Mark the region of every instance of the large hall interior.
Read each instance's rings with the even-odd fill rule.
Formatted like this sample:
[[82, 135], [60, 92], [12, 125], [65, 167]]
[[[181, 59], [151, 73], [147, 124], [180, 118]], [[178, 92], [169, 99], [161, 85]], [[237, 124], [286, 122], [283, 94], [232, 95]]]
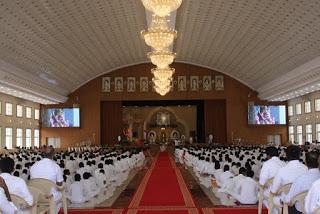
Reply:
[[132, 214], [282, 214], [320, 214], [320, 0], [0, 0], [0, 213], [7, 214], [19, 213], [30, 214], [42, 213], [55, 214], [95, 213]]

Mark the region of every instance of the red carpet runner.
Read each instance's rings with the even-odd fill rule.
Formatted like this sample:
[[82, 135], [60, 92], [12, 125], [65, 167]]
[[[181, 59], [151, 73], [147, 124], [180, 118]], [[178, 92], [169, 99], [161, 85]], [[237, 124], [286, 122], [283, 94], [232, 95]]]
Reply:
[[[172, 159], [167, 152], [161, 152], [155, 159], [146, 174], [138, 188], [128, 208], [126, 209], [103, 209], [101, 210], [97, 209], [89, 211], [90, 210], [70, 210], [70, 214], [80, 213], [84, 214], [89, 213], [126, 214], [172, 214], [213, 214], [252, 214], [257, 213], [257, 209], [248, 207], [240, 208], [196, 208], [194, 201], [187, 187], [180, 171]], [[267, 213], [264, 208], [263, 213]]]
[[154, 162], [142, 181], [130, 205], [127, 213], [135, 213], [142, 214], [146, 213], [155, 214], [178, 213], [176, 214], [198, 213], [198, 211], [189, 192], [180, 172], [177, 168], [175, 164], [167, 152], [161, 152], [156, 158]]

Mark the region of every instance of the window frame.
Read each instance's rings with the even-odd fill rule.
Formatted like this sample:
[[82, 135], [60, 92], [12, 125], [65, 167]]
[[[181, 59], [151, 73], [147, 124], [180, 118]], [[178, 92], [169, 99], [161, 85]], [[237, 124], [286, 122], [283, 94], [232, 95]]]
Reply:
[[[294, 116], [294, 109], [293, 105], [289, 105], [288, 108], [288, 116]], [[291, 112], [292, 113], [291, 115], [289, 110], [291, 108], [292, 111]]]
[[[309, 101], [305, 101], [304, 104], [304, 113], [306, 114], [310, 114], [312, 111], [312, 105], [310, 99]], [[309, 103], [309, 112], [306, 112], [306, 104]]]
[[[312, 130], [313, 128], [312, 124], [306, 124], [305, 127], [305, 142], [307, 142], [312, 143], [313, 139], [312, 133], [314, 131]], [[309, 138], [311, 134], [311, 141]], [[311, 129], [308, 128], [312, 127], [311, 128]], [[310, 131], [312, 132], [309, 132]]]
[[[30, 119], [32, 119], [32, 107], [26, 106], [25, 109], [25, 118]], [[30, 109], [30, 115], [28, 118], [28, 109]]]
[[[36, 120], [40, 120], [40, 109], [36, 108], [34, 108], [34, 117], [32, 117]], [[39, 118], [36, 118], [36, 114], [38, 117]], [[36, 113], [37, 110], [37, 115]]]
[[[320, 98], [316, 98], [314, 101], [314, 106], [315, 112], [320, 112]], [[319, 110], [317, 107], [317, 101], [319, 101]]]
[[[7, 147], [7, 149], [12, 149], [13, 147], [13, 128], [11, 127], [6, 127], [5, 130], [5, 147]], [[7, 129], [10, 129], [11, 131], [11, 144], [9, 147], [7, 144], [7, 137], [8, 137], [7, 133]]]
[[[302, 104], [301, 103], [297, 103], [296, 105], [295, 103], [295, 109], [296, 115], [301, 115], [302, 113]], [[298, 113], [297, 109], [297, 106], [300, 106], [300, 110]], [[300, 113], [299, 114], [299, 112], [300, 112]]]
[[[13, 104], [10, 102], [5, 102], [5, 116], [9, 116], [12, 117], [13, 115]], [[11, 105], [11, 114], [7, 114], [7, 104], [10, 105]]]
[[16, 147], [18, 147], [18, 130], [21, 130], [21, 138], [20, 136], [21, 140], [21, 143], [20, 148], [24, 147], [23, 146], [23, 128], [17, 127], [16, 130]]
[[[23, 106], [19, 104], [16, 104], [16, 117], [21, 118], [23, 118]], [[21, 116], [18, 115], [18, 106], [21, 107]]]
[[[25, 131], [25, 146], [28, 148], [32, 147], [32, 129], [30, 128], [26, 128]], [[28, 138], [27, 132], [30, 131], [30, 135]], [[30, 140], [30, 145], [28, 145], [29, 142], [28, 141]]]

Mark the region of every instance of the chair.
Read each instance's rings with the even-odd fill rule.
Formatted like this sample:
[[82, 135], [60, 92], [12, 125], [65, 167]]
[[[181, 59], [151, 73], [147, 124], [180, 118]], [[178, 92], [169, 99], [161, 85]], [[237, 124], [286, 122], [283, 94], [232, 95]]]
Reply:
[[61, 202], [62, 200], [64, 214], [67, 214], [67, 200], [63, 190], [63, 187], [59, 187], [53, 182], [47, 179], [38, 178], [36, 179], [32, 179], [28, 182], [28, 186], [31, 187], [41, 190], [44, 193], [40, 194], [40, 195], [38, 199], [38, 205], [41, 206], [49, 206], [50, 208], [49, 214], [55, 214], [56, 206], [56, 201], [55, 203], [52, 193], [51, 195], [51, 190], [53, 187], [58, 189], [62, 194]]
[[39, 206], [38, 203], [39, 198], [42, 194], [42, 197], [45, 197], [45, 193], [40, 190], [40, 189], [32, 187], [33, 186], [28, 186], [28, 188], [33, 197], [33, 204], [34, 202], [32, 209], [32, 214], [37, 213], [37, 214], [41, 214], [48, 213], [50, 209], [50, 207], [48, 206]]
[[289, 213], [288, 210], [288, 206], [294, 206], [298, 201], [301, 206], [302, 212], [303, 213], [305, 213], [305, 198], [308, 192], [309, 191], [306, 191], [302, 192], [294, 196], [291, 201], [287, 204], [288, 203], [284, 203], [283, 212], [283, 214], [287, 214]]
[[33, 214], [37, 214], [37, 213], [36, 209], [33, 209], [36, 205], [34, 204], [31, 206], [24, 200], [25, 199], [19, 196], [14, 194], [10, 194], [11, 199], [14, 205], [22, 210], [27, 210], [32, 209], [32, 213]]
[[272, 193], [271, 191], [269, 198], [268, 214], [272, 214], [272, 212], [273, 208], [278, 209], [279, 212], [277, 213], [282, 213], [282, 207], [280, 206], [275, 205], [274, 202], [274, 197], [276, 196], [280, 196], [282, 193], [287, 194], [290, 190], [292, 183], [288, 183], [290, 184], [286, 184], [279, 188], [277, 192], [276, 193]]
[[258, 204], [258, 214], [262, 214], [262, 210], [264, 195], [264, 191], [269, 187], [270, 187], [273, 181], [273, 178], [272, 178], [268, 180], [265, 185], [260, 185], [259, 189]]

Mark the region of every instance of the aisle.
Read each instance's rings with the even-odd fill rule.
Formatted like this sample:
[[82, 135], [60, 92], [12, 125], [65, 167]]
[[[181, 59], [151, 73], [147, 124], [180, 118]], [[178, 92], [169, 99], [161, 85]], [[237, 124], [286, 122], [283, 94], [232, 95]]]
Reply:
[[161, 152], [155, 159], [153, 163], [140, 185], [129, 207], [128, 213], [136, 213], [141, 214], [148, 213], [152, 214], [171, 213], [183, 214], [188, 213], [198, 213], [198, 209], [195, 206], [194, 202], [190, 193], [182, 177], [181, 172], [177, 168], [174, 162], [170, 156], [167, 152]]

